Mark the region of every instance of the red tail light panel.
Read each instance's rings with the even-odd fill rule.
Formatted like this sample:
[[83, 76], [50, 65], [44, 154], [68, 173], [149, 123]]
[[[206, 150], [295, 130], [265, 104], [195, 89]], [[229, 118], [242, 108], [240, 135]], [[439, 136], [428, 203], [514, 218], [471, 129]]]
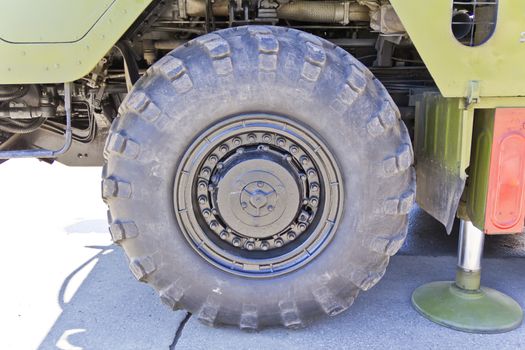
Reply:
[[494, 125], [494, 133], [490, 164], [489, 186], [488, 191], [484, 230], [487, 234], [506, 233], [514, 233], [523, 232], [525, 221], [525, 108], [501, 108], [496, 110]]

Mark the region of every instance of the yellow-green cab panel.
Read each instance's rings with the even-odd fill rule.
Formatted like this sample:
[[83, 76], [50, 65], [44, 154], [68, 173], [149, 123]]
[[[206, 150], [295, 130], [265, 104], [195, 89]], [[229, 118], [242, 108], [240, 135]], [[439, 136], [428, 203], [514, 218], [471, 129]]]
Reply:
[[489, 40], [480, 46], [474, 47], [465, 46], [458, 42], [453, 35], [451, 30], [452, 0], [390, 0], [424, 62], [428, 68], [440, 91], [444, 97], [464, 97], [468, 96], [469, 81], [479, 81], [480, 91], [480, 96], [525, 96], [525, 0], [500, 0], [498, 5], [497, 22], [495, 32]]
[[[72, 42], [48, 42], [12, 43], [0, 40], [0, 84], [43, 83], [57, 83], [76, 80], [90, 72], [99, 61], [106, 54], [150, 3], [153, 0], [112, 0], [111, 4], [104, 10], [96, 21], [80, 39]], [[77, 27], [75, 23], [87, 23], [81, 18], [85, 15], [79, 11], [74, 11], [76, 20], [71, 18], [66, 21], [63, 17], [71, 15], [59, 8], [55, 10], [62, 16], [55, 16], [53, 20], [45, 24], [48, 28], [43, 31], [49, 33], [56, 31], [73, 32], [79, 33], [83, 31], [82, 26]], [[11, 27], [20, 28], [26, 25], [28, 31], [32, 30], [36, 34], [43, 29], [26, 21], [23, 13], [18, 17], [5, 18], [2, 13], [3, 22], [0, 28]], [[17, 6], [20, 0], [2, 0], [2, 9]], [[48, 4], [57, 1], [25, 0], [24, 2], [37, 4], [42, 3]], [[82, 3], [85, 0], [70, 0], [71, 4]], [[0, 38], [4, 37], [5, 33], [0, 30]], [[100, 0], [90, 0], [95, 3]], [[107, 0], [101, 0], [102, 5]], [[57, 39], [59, 34], [55, 34]]]
[[[48, 0], [44, 1], [26, 0], [3, 0], [0, 15], [0, 39], [13, 43], [46, 43], [69, 42], [77, 41], [87, 34], [97, 21], [111, 5], [116, 0]], [[15, 19], [18, 25], [13, 25]]]

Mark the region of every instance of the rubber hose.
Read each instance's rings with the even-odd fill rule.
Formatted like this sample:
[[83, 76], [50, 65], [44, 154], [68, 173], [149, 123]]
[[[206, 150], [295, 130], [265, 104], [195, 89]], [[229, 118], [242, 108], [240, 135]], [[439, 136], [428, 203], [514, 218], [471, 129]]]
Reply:
[[1, 90], [12, 87], [13, 86], [4, 86], [0, 87], [0, 102], [7, 101], [8, 101], [19, 98], [23, 96], [27, 93], [29, 89], [29, 85], [18, 85], [16, 90], [5, 92]]
[[15, 134], [25, 134], [30, 133], [38, 129], [46, 120], [46, 118], [37, 118], [26, 123], [21, 121], [17, 121], [5, 119], [0, 119], [0, 130], [10, 133]]

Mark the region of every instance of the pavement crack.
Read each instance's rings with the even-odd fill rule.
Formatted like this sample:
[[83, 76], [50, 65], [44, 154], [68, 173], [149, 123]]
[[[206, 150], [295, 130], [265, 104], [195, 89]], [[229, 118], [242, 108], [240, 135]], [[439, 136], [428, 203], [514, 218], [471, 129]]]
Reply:
[[170, 344], [169, 349], [170, 350], [175, 350], [177, 343], [180, 338], [182, 334], [182, 332], [185, 326], [192, 314], [189, 312], [187, 312], [185, 318], [182, 320], [177, 329], [172, 343]]

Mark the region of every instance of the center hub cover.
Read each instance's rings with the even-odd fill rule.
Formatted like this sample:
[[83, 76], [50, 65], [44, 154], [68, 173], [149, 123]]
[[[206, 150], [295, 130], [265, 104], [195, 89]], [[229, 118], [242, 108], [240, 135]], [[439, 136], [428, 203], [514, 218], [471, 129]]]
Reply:
[[300, 188], [296, 178], [291, 171], [276, 159], [249, 159], [236, 164], [225, 170], [217, 189], [217, 206], [220, 214], [228, 226], [239, 233], [247, 237], [258, 238], [266, 238], [287, 228], [293, 221], [299, 210], [300, 198]]

